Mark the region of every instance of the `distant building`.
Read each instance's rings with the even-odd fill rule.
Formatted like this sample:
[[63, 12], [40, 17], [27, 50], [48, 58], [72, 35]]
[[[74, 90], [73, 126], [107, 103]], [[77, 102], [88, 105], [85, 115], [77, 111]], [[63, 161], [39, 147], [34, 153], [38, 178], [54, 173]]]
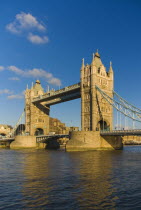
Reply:
[[70, 129], [68, 130], [73, 131], [79, 131], [79, 127], [70, 127]]
[[2, 124], [0, 124], [0, 135], [5, 136], [10, 133], [11, 133], [13, 128], [11, 127], [13, 126]]
[[59, 120], [56, 118], [51, 118], [50, 116], [49, 123], [49, 132], [53, 132], [57, 134], [68, 134], [69, 132], [69, 127], [66, 126], [65, 123], [63, 123]]
[[49, 129], [50, 133], [61, 134], [69, 134], [70, 131], [77, 131], [80, 129], [77, 127], [68, 127], [64, 124], [66, 123], [63, 123], [59, 120], [56, 118], [51, 118], [50, 116], [49, 123]]

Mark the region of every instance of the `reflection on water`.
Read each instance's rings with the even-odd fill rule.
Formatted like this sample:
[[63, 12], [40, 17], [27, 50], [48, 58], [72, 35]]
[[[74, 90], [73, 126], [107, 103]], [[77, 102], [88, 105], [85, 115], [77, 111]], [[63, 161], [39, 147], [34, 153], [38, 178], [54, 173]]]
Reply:
[[136, 209], [140, 209], [141, 186], [140, 176], [141, 166], [141, 146], [128, 146], [122, 151], [96, 151], [67, 153], [63, 151], [34, 150], [30, 149], [22, 150], [0, 150], [0, 199], [0, 209], [70, 209]]

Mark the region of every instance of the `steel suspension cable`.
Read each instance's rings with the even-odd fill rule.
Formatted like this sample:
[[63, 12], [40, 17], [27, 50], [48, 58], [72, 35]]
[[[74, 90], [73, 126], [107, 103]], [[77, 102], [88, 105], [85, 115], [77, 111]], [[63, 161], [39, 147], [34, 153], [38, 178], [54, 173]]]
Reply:
[[140, 112], [141, 112], [141, 109], [138, 108], [128, 102], [120, 96], [113, 90], [114, 95], [115, 95], [123, 101], [132, 107]]
[[[141, 113], [138, 112], [133, 110], [128, 107], [124, 105], [119, 102], [118, 102], [109, 96], [104, 92], [97, 86], [96, 87], [96, 88], [101, 94], [105, 100], [117, 110], [123, 114], [124, 115], [130, 118], [130, 119], [134, 119], [136, 121], [141, 122], [141, 118], [135, 113], [139, 113], [141, 116]], [[130, 115], [126, 113], [127, 112], [123, 110], [127, 110], [128, 108], [131, 112], [135, 112], [133, 113], [140, 119], [133, 118], [133, 114], [132, 117], [130, 113]], [[120, 109], [119, 109], [118, 105], [121, 105]], [[122, 107], [124, 108], [121, 109], [121, 107]], [[117, 105], [114, 104], [116, 103]]]

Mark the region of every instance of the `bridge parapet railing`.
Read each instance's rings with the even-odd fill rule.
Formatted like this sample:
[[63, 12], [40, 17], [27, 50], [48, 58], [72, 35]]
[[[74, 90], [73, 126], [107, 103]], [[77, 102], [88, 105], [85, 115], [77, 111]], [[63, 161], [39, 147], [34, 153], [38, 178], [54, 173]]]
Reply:
[[65, 92], [67, 92], [67, 91], [75, 89], [80, 87], [80, 83], [75, 84], [70, 86], [68, 86], [59, 90], [53, 91], [53, 90], [44, 94], [45, 95], [41, 95], [33, 99], [33, 101], [36, 101], [37, 100], [46, 98], [52, 96]]

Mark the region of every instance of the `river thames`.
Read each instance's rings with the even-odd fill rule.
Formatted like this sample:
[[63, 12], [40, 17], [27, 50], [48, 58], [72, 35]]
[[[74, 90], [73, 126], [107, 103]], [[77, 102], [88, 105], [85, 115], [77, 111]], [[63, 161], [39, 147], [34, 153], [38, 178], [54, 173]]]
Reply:
[[0, 152], [0, 209], [52, 209], [50, 210], [75, 209], [141, 209], [141, 146], [126, 146], [122, 151], [101, 151], [79, 152], [66, 152], [62, 150], [55, 151], [28, 149], [19, 150], [1, 149]]

